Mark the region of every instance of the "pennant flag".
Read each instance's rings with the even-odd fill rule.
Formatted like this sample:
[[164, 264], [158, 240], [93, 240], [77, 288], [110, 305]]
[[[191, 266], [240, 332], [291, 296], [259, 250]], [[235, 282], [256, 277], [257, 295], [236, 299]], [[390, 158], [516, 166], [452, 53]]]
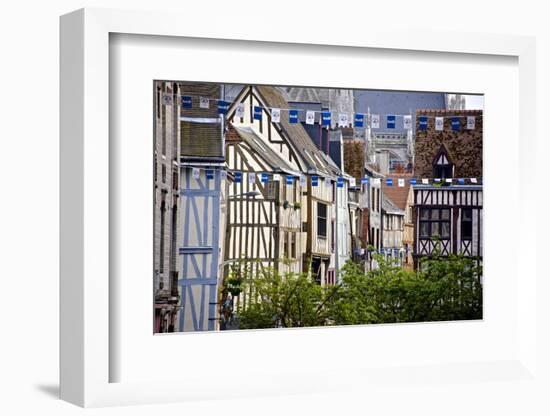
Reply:
[[393, 186], [393, 179], [391, 178], [387, 178], [386, 181], [386, 185], [389, 186]]
[[330, 126], [331, 122], [331, 113], [329, 112], [322, 112], [322, 126]]
[[331, 182], [330, 178], [325, 178], [325, 185], [328, 189], [328, 187], [332, 187], [332, 180]]
[[[227, 112], [229, 107], [229, 103], [225, 101], [221, 100], [219, 100], [218, 103], [218, 114], [223, 114], [224, 116]], [[205, 107], [200, 107], [203, 108]], [[208, 108], [207, 106], [206, 108]], [[202, 100], [202, 97], [201, 98]]]
[[337, 187], [339, 188], [343, 188], [344, 186], [344, 178], [342, 177], [338, 177], [337, 180]]
[[354, 123], [354, 127], [356, 127], [360, 128], [364, 127], [364, 114], [355, 113]]
[[422, 184], [428, 185], [429, 183], [429, 179], [425, 178], [422, 179]]
[[419, 130], [422, 131], [426, 131], [428, 126], [428, 120], [427, 116], [420, 116], [419, 119]]
[[300, 185], [300, 186], [305, 187], [307, 184], [307, 180], [305, 176], [301, 175], [299, 179]]
[[381, 179], [379, 178], [374, 178], [373, 180], [373, 184], [375, 185], [379, 185], [377, 186], [381, 185]]
[[210, 169], [206, 169], [205, 174], [206, 172], [206, 179], [210, 180], [214, 179], [214, 170]]
[[361, 178], [361, 183], [362, 185], [367, 184], [369, 183], [369, 179], [368, 177], [365, 177]]
[[193, 168], [192, 171], [192, 178], [196, 180], [198, 180], [200, 177], [200, 169], [196, 168]]
[[280, 123], [280, 118], [281, 112], [280, 114], [280, 109], [276, 108], [272, 108], [271, 110], [271, 114], [272, 122], [279, 123]]
[[441, 180], [440, 178], [436, 178], [435, 177], [434, 182], [438, 183], [442, 181]]
[[340, 113], [339, 116], [338, 125], [341, 127], [348, 127], [349, 125], [349, 118], [348, 114], [344, 113]]
[[182, 96], [181, 99], [181, 106], [184, 108], [192, 108], [192, 97], [190, 96]]
[[478, 178], [470, 178], [470, 182], [476, 184], [478, 182], [477, 179]]
[[395, 115], [387, 115], [387, 128], [390, 129], [394, 129], [395, 127], [395, 122], [396, 118]]
[[318, 176], [314, 175], [312, 176], [311, 177], [311, 185], [317, 187], [318, 185]]
[[465, 179], [463, 178], [458, 178], [457, 180], [459, 185], [464, 185], [465, 183]]
[[245, 114], [245, 107], [244, 103], [238, 103], [235, 110], [235, 117], [239, 118], [243, 118]]
[[298, 110], [289, 110], [289, 122], [292, 124], [298, 123]]
[[435, 117], [435, 130], [441, 131], [443, 130], [444, 122], [444, 118], [442, 117]]
[[380, 126], [380, 116], [377, 114], [372, 114], [371, 117], [371, 128], [376, 128], [377, 130]]
[[172, 103], [172, 95], [168, 93], [163, 93], [162, 96], [162, 104], [165, 105], [171, 105]]
[[268, 173], [262, 173], [261, 176], [261, 182], [265, 184], [266, 183], [267, 183], [269, 178]]
[[452, 183], [452, 178], [447, 178], [445, 179], [446, 183]]
[[227, 179], [227, 171], [223, 170], [221, 170], [220, 173], [220, 180], [222, 180], [222, 181]]
[[[208, 109], [209, 107], [209, 99], [205, 97], [200, 97], [199, 102], [199, 104], [200, 108], [204, 109]], [[221, 102], [223, 102], [222, 100]], [[225, 114], [224, 112], [223, 114]]]
[[403, 119], [404, 127], [405, 129], [410, 130], [412, 129], [412, 116], [410, 115], [405, 115]]
[[467, 119], [467, 129], [469, 130], [471, 130], [475, 129], [475, 116], [468, 116]]
[[251, 184], [255, 184], [256, 176], [257, 175], [253, 172], [249, 172], [251, 173], [248, 173], [248, 183]]
[[412, 185], [416, 185], [417, 183], [417, 182], [416, 178], [411, 178], [410, 180], [409, 178], [409, 183]]
[[459, 117], [452, 117], [451, 122], [452, 131], [460, 131], [460, 122]]
[[238, 171], [235, 171], [234, 174], [235, 183], [241, 183], [242, 181], [242, 172]]
[[281, 175], [279, 174], [273, 174], [273, 181], [280, 181], [281, 179]]
[[398, 187], [404, 187], [405, 185], [405, 179], [403, 178], [398, 178]]
[[254, 106], [253, 119], [261, 121], [262, 119], [262, 108], [259, 106]]
[[287, 175], [286, 178], [286, 185], [292, 185], [294, 181], [294, 180], [293, 176], [289, 175]]
[[350, 178], [350, 187], [355, 187], [356, 185], [356, 179], [354, 178]]
[[313, 111], [307, 111], [306, 114], [306, 124], [311, 125], [313, 125], [315, 121], [315, 112]]

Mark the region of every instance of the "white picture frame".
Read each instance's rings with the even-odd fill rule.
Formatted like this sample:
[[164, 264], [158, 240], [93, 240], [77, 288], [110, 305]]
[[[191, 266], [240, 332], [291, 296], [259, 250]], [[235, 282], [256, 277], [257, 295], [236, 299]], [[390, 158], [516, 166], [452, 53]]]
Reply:
[[[218, 27], [204, 26], [199, 19], [185, 19], [186, 25], [179, 24], [185, 16], [176, 14], [98, 9], [83, 9], [61, 17], [61, 230], [60, 322], [61, 399], [84, 407], [167, 402], [226, 397], [316, 392], [324, 386], [319, 374], [330, 375], [335, 390], [371, 388], [404, 378], [411, 370], [369, 366], [363, 368], [359, 360], [356, 368], [345, 366], [324, 373], [303, 371], [266, 373], [263, 378], [240, 382], [238, 386], [217, 386], [211, 375], [184, 377], [177, 381], [135, 382], [110, 382], [110, 365], [119, 358], [110, 347], [110, 308], [116, 307], [108, 294], [115, 289], [110, 284], [109, 229], [110, 225], [109, 204], [110, 165], [109, 152], [110, 125], [109, 120], [109, 34], [121, 33], [134, 35], [217, 39], [257, 42], [277, 42], [282, 45], [331, 45], [338, 48], [368, 48], [385, 50], [424, 51], [442, 54], [498, 55], [517, 58], [519, 71], [519, 138], [526, 144], [536, 145], [535, 70], [535, 40], [528, 37], [465, 33], [437, 33], [390, 27], [383, 29], [373, 27], [353, 28], [334, 34], [312, 26], [308, 32], [288, 26], [283, 32], [268, 23], [246, 36], [232, 31], [230, 26]], [[517, 333], [513, 336], [518, 346], [508, 358], [493, 362], [484, 360], [467, 363], [442, 362], [438, 364], [418, 362], [409, 382], [426, 389], [436, 380], [478, 383], [504, 381], [538, 383], [537, 360], [536, 291], [537, 275], [535, 254], [527, 244], [516, 244], [517, 259], [526, 265], [517, 294]], [[528, 210], [534, 185], [529, 179], [531, 150], [528, 145], [519, 147], [520, 177], [513, 181], [514, 190], [520, 197], [520, 242], [536, 241], [536, 216]], [[325, 330], [292, 330], [285, 338], [313, 335]], [[409, 327], [403, 325], [402, 333], [406, 334]]]

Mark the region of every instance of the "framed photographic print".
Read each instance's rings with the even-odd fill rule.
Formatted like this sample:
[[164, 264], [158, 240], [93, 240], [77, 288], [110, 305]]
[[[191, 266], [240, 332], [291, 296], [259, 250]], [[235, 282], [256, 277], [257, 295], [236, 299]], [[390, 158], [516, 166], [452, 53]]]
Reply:
[[[534, 142], [534, 40], [521, 37], [394, 30], [350, 28], [330, 37], [320, 29], [277, 31], [270, 25], [258, 25], [248, 37], [222, 29], [203, 29], [199, 23], [174, 14], [86, 9], [61, 17], [61, 397], [82, 407], [317, 392], [327, 390], [384, 392], [389, 382], [401, 391], [460, 381], [474, 389], [485, 383], [536, 383], [535, 266], [527, 243], [534, 234], [534, 215], [517, 215], [518, 226], [508, 228], [502, 239], [502, 221], [512, 212], [527, 213], [530, 147], [517, 144]], [[525, 260], [520, 277], [518, 263]]]

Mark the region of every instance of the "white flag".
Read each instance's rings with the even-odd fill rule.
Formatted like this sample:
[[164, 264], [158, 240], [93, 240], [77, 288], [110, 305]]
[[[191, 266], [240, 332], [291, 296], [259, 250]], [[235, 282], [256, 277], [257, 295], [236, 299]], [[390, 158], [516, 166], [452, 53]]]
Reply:
[[315, 112], [313, 111], [307, 111], [306, 114], [306, 124], [311, 125], [313, 125], [315, 121]]
[[163, 93], [162, 96], [162, 103], [165, 105], [171, 105], [172, 103], [172, 95], [167, 93]]
[[248, 183], [250, 184], [254, 184], [255, 182], [255, 174], [254, 172], [250, 172], [249, 174], [248, 172]]
[[373, 184], [375, 185], [379, 185], [377, 186], [381, 185], [381, 179], [379, 178], [374, 178], [373, 180]]
[[332, 186], [332, 182], [331, 182], [330, 178], [325, 178], [324, 181], [325, 181], [325, 185], [327, 188]]
[[193, 168], [192, 171], [192, 178], [196, 180], [198, 180], [200, 177], [200, 169], [196, 168]]
[[242, 118], [244, 117], [245, 109], [245, 107], [244, 103], [238, 103], [235, 110], [235, 117]]
[[477, 178], [470, 178], [470, 182], [473, 183], [477, 183]]
[[429, 183], [429, 179], [425, 178], [422, 179], [422, 184], [428, 185]]
[[376, 129], [380, 127], [380, 116], [377, 114], [372, 114], [371, 117], [371, 128], [376, 128]]
[[341, 113], [339, 114], [339, 118], [338, 125], [341, 127], [345, 127], [349, 126], [349, 118], [348, 114]]
[[227, 179], [227, 171], [223, 170], [221, 170], [220, 173], [220, 180], [222, 180], [222, 181]]
[[398, 178], [398, 186], [400, 187], [404, 187], [405, 185], [405, 179], [403, 178]]
[[471, 130], [475, 129], [475, 117], [473, 116], [468, 116], [467, 119], [467, 129]]
[[209, 99], [205, 97], [200, 97], [200, 108], [207, 109], [209, 108]]
[[280, 181], [281, 179], [281, 175], [279, 174], [273, 174], [273, 181]]
[[307, 185], [306, 178], [305, 176], [301, 175], [299, 179], [300, 185], [300, 186], [305, 187]]
[[446, 182], [448, 183], [452, 183], [452, 178], [446, 178]]
[[441, 131], [443, 130], [444, 122], [444, 118], [442, 117], [435, 117], [435, 130]]
[[350, 187], [355, 187], [356, 185], [356, 179], [354, 178], [350, 178]]
[[404, 128], [408, 130], [412, 129], [412, 116], [410, 115], [405, 115], [403, 120], [404, 126]]
[[278, 123], [280, 122], [280, 109], [278, 108], [272, 108], [271, 110], [271, 114], [272, 120], [273, 122]]

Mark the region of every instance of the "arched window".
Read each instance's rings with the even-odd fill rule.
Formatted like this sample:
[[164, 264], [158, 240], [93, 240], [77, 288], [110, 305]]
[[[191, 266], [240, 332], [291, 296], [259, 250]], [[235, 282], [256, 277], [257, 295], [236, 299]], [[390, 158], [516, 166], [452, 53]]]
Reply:
[[442, 179], [449, 178], [453, 178], [454, 169], [454, 165], [450, 159], [446, 147], [442, 146], [436, 156], [433, 163], [433, 177]]

